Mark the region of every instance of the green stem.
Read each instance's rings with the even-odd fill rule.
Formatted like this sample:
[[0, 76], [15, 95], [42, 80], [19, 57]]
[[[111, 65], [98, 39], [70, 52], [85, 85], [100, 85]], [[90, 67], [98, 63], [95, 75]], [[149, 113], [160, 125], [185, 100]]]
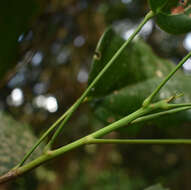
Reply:
[[89, 144], [191, 144], [191, 139], [91, 139], [86, 143]]
[[124, 118], [109, 125], [104, 128], [97, 131], [93, 133], [74, 142], [62, 147], [52, 151], [48, 151], [36, 159], [20, 167], [17, 167], [13, 169], [9, 172], [0, 178], [0, 183], [2, 183], [16, 177], [21, 175], [28, 171], [29, 171], [47, 161], [63, 154], [68, 151], [72, 150], [85, 144], [92, 138], [98, 138], [104, 136], [104, 135], [125, 125], [127, 125], [135, 119], [158, 108], [159, 104], [160, 103], [156, 103], [157, 106], [152, 106], [145, 108], [141, 108], [135, 112], [129, 115]]
[[132, 40], [141, 29], [147, 21], [151, 19], [154, 15], [154, 14], [151, 10], [145, 17], [144, 19], [132, 35], [121, 47], [112, 58], [98, 75], [88, 87], [84, 93], [81, 96], [65, 113], [45, 132], [31, 149], [24, 157], [22, 161], [19, 163], [17, 167], [18, 167], [22, 166], [29, 157], [39, 145], [50, 133], [50, 132], [54, 130], [61, 121], [65, 118], [65, 119], [61, 124], [58, 129], [53, 136], [48, 144], [45, 148], [45, 150], [49, 149], [55, 140], [55, 139], [57, 136], [61, 131], [65, 123], [68, 121], [72, 114], [78, 107], [87, 95], [91, 89], [97, 82], [117, 58], [120, 54], [125, 48]]
[[126, 47], [134, 38], [146, 23], [149, 20], [154, 16], [154, 14], [151, 10], [145, 17], [142, 22], [141, 22], [137, 28], [129, 38], [120, 48], [106, 65], [96, 77], [93, 81], [88, 87], [82, 95], [75, 104], [72, 110], [71, 109], [71, 114], [68, 115], [60, 125], [59, 127], [52, 137], [47, 146], [46, 149], [49, 149], [52, 145], [54, 142], [56, 138], [60, 133], [62, 131], [63, 127], [67, 121], [68, 121], [72, 114], [78, 107], [80, 104], [88, 94], [90, 91], [98, 81], [108, 69], [114, 62]]
[[[93, 138], [99, 138], [119, 128], [129, 124], [130, 123], [134, 120], [144, 115], [160, 108], [163, 107], [164, 104], [166, 104], [166, 101], [160, 101], [156, 103], [149, 106], [145, 108], [141, 108], [129, 115], [107, 126], [91, 134], [76, 141], [65, 146], [52, 151], [46, 151], [48, 152], [44, 154], [46, 155], [40, 156], [43, 158], [41, 159], [37, 159], [39, 158], [35, 159], [40, 161], [34, 162], [36, 163], [31, 165], [34, 166], [41, 164], [41, 160], [43, 162], [47, 160], [51, 159], [60, 155], [61, 155], [67, 151], [71, 150], [80, 146], [87, 143], [87, 141], [88, 141]], [[45, 156], [48, 155], [50, 156]], [[36, 160], [32, 161], [33, 162]], [[28, 165], [30, 164], [25, 164]], [[25, 167], [24, 165], [23, 167]]]
[[176, 72], [191, 56], [191, 52], [189, 52], [179, 63], [174, 69], [174, 70], [170, 72], [167, 76], [157, 87], [151, 94], [150, 96], [145, 99], [143, 103], [143, 107], [145, 107], [149, 105], [155, 96], [168, 81]]
[[23, 165], [24, 163], [34, 151], [40, 144], [50, 133], [51, 131], [55, 129], [58, 124], [66, 117], [68, 113], [70, 113], [73, 107], [74, 106], [70, 107], [71, 108], [67, 110], [57, 121], [53, 123], [50, 127], [38, 140], [24, 157], [22, 160], [16, 167], [19, 167]]
[[190, 107], [191, 105], [191, 103], [184, 103], [180, 104], [168, 104], [168, 109], [178, 108], [185, 107]]
[[181, 111], [185, 111], [186, 110], [191, 109], [191, 106], [189, 106], [185, 107], [177, 108], [170, 110], [157, 113], [144, 116], [137, 118], [139, 119], [134, 120], [131, 122], [132, 124], [142, 122], [153, 119], [158, 118], [158, 117], [170, 114], [176, 113]]
[[[9, 180], [21, 175], [44, 163], [65, 153], [81, 146], [87, 144], [89, 144], [93, 139], [100, 138], [105, 135], [123, 126], [128, 125], [134, 120], [146, 114], [150, 113], [155, 110], [163, 108], [166, 103], [165, 99], [164, 101], [160, 101], [144, 108], [143, 107], [139, 109], [131, 114], [97, 131], [86, 136], [67, 145], [52, 151], [48, 151], [36, 159], [20, 167], [12, 169], [12, 170], [0, 178], [0, 183], [2, 183]], [[179, 143], [179, 141], [176, 142]]]
[[44, 150], [45, 152], [51, 149], [51, 147], [54, 142], [56, 138], [61, 132], [63, 128], [63, 127], [68, 120], [69, 120], [71, 116], [79, 105], [80, 105], [81, 101], [79, 102], [78, 103], [75, 107], [75, 108], [70, 111], [70, 112], [61, 123], [60, 125], [51, 138], [49, 142], [45, 147]]
[[141, 108], [139, 109], [133, 113], [113, 123], [91, 134], [92, 139], [93, 138], [99, 138], [113, 131], [118, 129], [119, 128], [129, 124], [130, 123], [134, 120], [152, 111], [153, 109], [148, 108], [148, 109]]
[[36, 159], [20, 167], [16, 168], [14, 168], [4, 175], [0, 177], [0, 184], [8, 181], [22, 175], [27, 172], [37, 167], [43, 163], [47, 162], [47, 161], [52, 159], [62, 154], [63, 154], [68, 151], [73, 150], [73, 149], [81, 146], [85, 144], [86, 142], [86, 138], [82, 138], [78, 140], [63, 147], [59, 149], [52, 151], [48, 151]]
[[118, 128], [128, 124], [129, 123], [134, 120], [134, 119], [139, 117], [147, 113], [152, 110], [150, 108], [144, 109], [145, 108], [140, 108], [140, 109], [133, 113], [113, 123], [91, 134], [91, 136], [95, 138], [103, 136], [106, 134], [107, 134], [112, 131], [117, 129]]

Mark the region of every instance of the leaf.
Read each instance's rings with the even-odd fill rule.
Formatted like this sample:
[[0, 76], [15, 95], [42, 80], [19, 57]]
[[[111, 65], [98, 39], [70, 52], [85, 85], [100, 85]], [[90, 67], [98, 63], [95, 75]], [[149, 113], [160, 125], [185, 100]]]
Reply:
[[166, 0], [166, 2], [163, 1], [165, 0], [149, 0], [149, 3], [152, 10], [157, 13], [156, 16], [156, 22], [159, 26], [160, 28], [169, 33], [176, 34], [182, 34], [191, 31], [191, 0]]
[[152, 11], [153, 9], [153, 12], [158, 13], [163, 6], [164, 6], [167, 1], [168, 0], [149, 0], [149, 4]]
[[[6, 114], [0, 113], [0, 164], [0, 175], [4, 174], [5, 173], [11, 169], [19, 163], [25, 154], [33, 145], [36, 141], [36, 138], [33, 134], [29, 127], [20, 123], [16, 121]], [[33, 159], [39, 155], [41, 151], [41, 147], [40, 149], [39, 149], [32, 154], [31, 158], [29, 160]]]
[[[115, 92], [101, 99], [94, 102], [94, 106], [95, 112], [98, 118], [105, 122], [110, 123], [115, 121], [129, 114], [138, 109], [141, 105], [143, 101], [156, 87], [160, 83], [161, 79], [157, 78], [152, 78], [134, 85], [130, 85]], [[184, 102], [191, 102], [191, 90], [189, 86], [191, 78], [190, 76], [178, 75], [169, 81], [166, 86], [162, 89], [158, 95], [155, 100], [167, 98], [178, 93], [184, 93], [184, 96], [176, 100], [177, 103]], [[161, 117], [160, 121], [167, 124], [177, 124], [181, 122], [191, 121], [190, 114], [188, 111], [182, 114], [178, 113], [174, 115], [168, 115], [168, 117], [165, 121], [165, 117]]]
[[[122, 67], [123, 62], [116, 60], [113, 67], [103, 77], [98, 83], [91, 95], [94, 98], [91, 104], [94, 109], [96, 116], [105, 123], [111, 123], [131, 113], [139, 108], [144, 100], [157, 86], [160, 82], [175, 66], [169, 61], [159, 58], [154, 54], [149, 46], [139, 39], [130, 44], [128, 51], [127, 50], [121, 55], [120, 60], [125, 60], [125, 70]], [[191, 93], [189, 85], [191, 77], [185, 76], [182, 71], [178, 71], [175, 76], [160, 92], [156, 98], [157, 100], [167, 98], [178, 93], [184, 93], [184, 97], [179, 99], [176, 101], [185, 102], [191, 102]], [[111, 56], [109, 53], [112, 44], [112, 40], [114, 40], [113, 49], [119, 40], [123, 40], [112, 30], [108, 29], [98, 44], [98, 49], [104, 56]], [[169, 125], [170, 124], [176, 125], [182, 122], [187, 122], [191, 121], [189, 111], [186, 111], [171, 115], [164, 116], [159, 119], [152, 120], [152, 123], [157, 124]], [[90, 74], [90, 79], [96, 76], [103, 67], [106, 61], [100, 60], [93, 61], [93, 65]], [[129, 54], [128, 60], [125, 58], [128, 52]], [[119, 87], [119, 80], [122, 85]], [[106, 87], [110, 86], [106, 91]], [[105, 45], [106, 41], [108, 44]], [[112, 48], [113, 53], [114, 55], [114, 51]], [[108, 76], [110, 80], [107, 79]]]
[[153, 185], [143, 190], [169, 190], [169, 188], [165, 188], [160, 184], [155, 184], [157, 185]]
[[[167, 74], [173, 67], [173, 65], [167, 61], [163, 59], [158, 58], [157, 56], [153, 54], [151, 48], [140, 39], [138, 39], [132, 43], [125, 49], [97, 83], [90, 93], [89, 96], [95, 97], [99, 97], [108, 94], [125, 86], [128, 84], [133, 84], [155, 76], [161, 77]], [[90, 84], [93, 80], [108, 62], [125, 41], [125, 40], [121, 38], [118, 34], [116, 34], [112, 28], [108, 28], [103, 35], [98, 43], [93, 60], [92, 67], [89, 75], [89, 79], [88, 83]]]
[[37, 13], [39, 12], [40, 7], [40, 3], [35, 0], [27, 0], [29, 1], [21, 0], [17, 1], [11, 0], [7, 0], [5, 1], [1, 1], [0, 12], [0, 28], [1, 26], [0, 35], [0, 43], [1, 41], [0, 48], [0, 79], [2, 79], [8, 71], [15, 67], [17, 58], [18, 58], [18, 46], [19, 44], [18, 39], [20, 35], [27, 31], [29, 24]]

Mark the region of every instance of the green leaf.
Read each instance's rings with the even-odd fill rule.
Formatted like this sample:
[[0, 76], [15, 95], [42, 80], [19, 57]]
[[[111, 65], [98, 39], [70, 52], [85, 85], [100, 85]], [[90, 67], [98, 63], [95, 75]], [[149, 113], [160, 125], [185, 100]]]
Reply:
[[152, 11], [156, 13], [158, 13], [158, 10], [159, 12], [161, 8], [166, 4], [167, 0], [149, 0], [149, 4]]
[[[5, 173], [11, 169], [19, 163], [25, 154], [32, 146], [36, 141], [36, 138], [33, 134], [29, 127], [20, 123], [16, 121], [6, 114], [0, 113], [0, 164], [0, 175], [4, 174]], [[40, 148], [32, 154], [30, 160], [34, 159], [36, 157], [40, 154], [42, 148]]]
[[[92, 90], [88, 96], [97, 97], [106, 95], [127, 85], [136, 83], [155, 76], [161, 77], [167, 74], [173, 67], [173, 65], [167, 61], [163, 59], [158, 58], [157, 56], [153, 54], [151, 48], [145, 43], [140, 39], [138, 39], [133, 41], [120, 55], [117, 59], [112, 65], [105, 73]], [[106, 30], [106, 31], [101, 38], [97, 46], [93, 60], [92, 67], [89, 75], [89, 79], [88, 83], [90, 84], [93, 80], [108, 62], [125, 41], [124, 39], [123, 39], [110, 28]]]
[[153, 185], [143, 190], [169, 190], [169, 188], [165, 188], [160, 184], [155, 184], [157, 185]]
[[29, 25], [33, 18], [39, 11], [40, 7], [40, 3], [35, 0], [27, 0], [29, 1], [21, 0], [17, 1], [11, 0], [7, 0], [5, 1], [1, 1], [0, 12], [0, 29], [1, 27], [0, 34], [0, 79], [2, 79], [8, 71], [15, 67], [17, 61], [18, 55], [18, 39], [20, 35], [27, 31]]
[[166, 0], [166, 2], [163, 1], [165, 0], [149, 0], [149, 3], [152, 10], [157, 13], [156, 18], [156, 22], [159, 26], [160, 28], [169, 33], [176, 34], [182, 34], [191, 31], [191, 1], [189, 0]]
[[[92, 107], [94, 107], [95, 113], [99, 119], [107, 123], [111, 123], [131, 113], [139, 108], [146, 97], [151, 94], [151, 93], [165, 76], [175, 67], [171, 62], [158, 57], [152, 52], [151, 48], [140, 39], [139, 39], [130, 44], [130, 45], [121, 55], [120, 57], [98, 83], [90, 95], [94, 98], [92, 102]], [[111, 29], [108, 29], [102, 37], [98, 45], [97, 49], [102, 56], [100, 60], [94, 60], [90, 74], [89, 83], [96, 76], [106, 63], [112, 56], [122, 43], [123, 39]], [[167, 98], [178, 93], [185, 93], [184, 97], [176, 100], [182, 102], [191, 102], [191, 92], [189, 89], [190, 77], [184, 75], [182, 71], [178, 71], [175, 76], [162, 90], [156, 98], [157, 100]], [[153, 123], [166, 124], [170, 123], [175, 125], [181, 122], [191, 121], [189, 111], [161, 117], [161, 119], [153, 120]]]
[[[95, 112], [98, 118], [105, 122], [110, 123], [115, 121], [131, 113], [139, 108], [146, 97], [151, 94], [151, 93], [161, 81], [161, 79], [155, 77], [142, 82], [140, 82], [134, 85], [129, 85], [117, 91], [94, 102], [94, 106]], [[190, 76], [185, 76], [180, 74], [177, 75], [168, 82], [166, 86], [160, 91], [155, 100], [159, 100], [162, 99], [167, 98], [178, 93], [184, 93], [183, 97], [176, 99], [176, 103], [187, 102], [187, 103], [191, 102], [191, 90], [189, 86], [191, 78]], [[181, 122], [186, 122], [191, 121], [190, 113], [188, 112], [174, 114], [172, 115], [168, 115], [168, 117], [164, 116], [160, 118], [160, 123], [171, 125], [169, 124], [177, 124]], [[158, 120], [153, 120], [154, 123], [157, 123]]]

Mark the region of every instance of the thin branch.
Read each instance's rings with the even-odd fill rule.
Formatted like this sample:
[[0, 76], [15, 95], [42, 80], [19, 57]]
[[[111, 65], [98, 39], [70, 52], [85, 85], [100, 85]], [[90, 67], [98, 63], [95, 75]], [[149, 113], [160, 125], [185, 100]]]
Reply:
[[29, 157], [39, 145], [50, 133], [50, 132], [54, 130], [61, 121], [63, 121], [45, 148], [45, 151], [49, 150], [55, 139], [61, 131], [65, 123], [68, 121], [72, 114], [79, 106], [84, 100], [87, 95], [92, 88], [98, 81], [106, 71], [112, 64], [117, 58], [120, 54], [125, 48], [132, 40], [141, 29], [147, 21], [151, 19], [154, 15], [154, 14], [151, 10], [145, 17], [144, 19], [133, 34], [130, 37], [121, 47], [112, 58], [106, 65], [103, 69], [88, 87], [86, 90], [76, 102], [59, 118], [56, 122], [51, 125], [49, 129], [45, 132], [31, 149], [24, 157], [22, 161], [15, 167], [19, 167], [22, 166]]
[[[151, 105], [144, 108], [144, 107], [141, 108], [129, 115], [103, 128], [84, 137], [69, 144], [57, 149], [52, 151], [48, 151], [36, 159], [20, 167], [15, 168], [0, 178], [0, 183], [2, 183], [12, 179], [18, 176], [22, 175], [27, 172], [52, 159], [62, 155], [65, 153], [74, 149], [82, 146], [86, 144], [90, 144], [91, 141], [93, 143], [92, 139], [93, 140], [99, 138], [119, 128], [129, 124], [134, 120], [146, 114], [148, 114], [158, 109], [159, 109], [163, 108], [166, 103], [166, 100], [163, 100]], [[172, 141], [172, 140], [167, 142], [170, 144], [177, 144], [189, 144], [191, 143], [187, 141], [189, 140], [182, 139], [180, 140]], [[158, 143], [160, 142], [158, 141], [154, 141]], [[122, 141], [118, 141], [118, 143], [121, 142]], [[140, 142], [143, 143], [144, 141]], [[130, 140], [126, 141], [127, 142]], [[137, 140], [133, 141], [134, 142]], [[145, 142], [146, 144], [146, 139]], [[150, 142], [149, 140], [148, 143]]]
[[157, 87], [151, 94], [151, 95], [144, 100], [143, 105], [144, 107], [149, 105], [155, 96], [161, 89], [171, 78], [176, 72], [191, 56], [191, 52], [189, 52], [179, 63], [167, 76]]
[[89, 144], [191, 144], [191, 139], [91, 139], [86, 143]]
[[57, 121], [53, 123], [50, 127], [38, 140], [24, 157], [20, 163], [16, 166], [16, 168], [22, 166], [24, 163], [34, 151], [45, 138], [49, 135], [51, 131], [55, 129], [59, 123], [63, 120], [73, 107], [74, 106], [70, 107], [71, 108], [67, 110]]
[[134, 38], [142, 28], [154, 15], [155, 14], [151, 11], [149, 11], [143, 20], [139, 25], [137, 28], [129, 38], [119, 49], [111, 59], [101, 71], [96, 77], [93, 81], [88, 87], [86, 90], [78, 100], [75, 104], [72, 110], [71, 111], [61, 124], [52, 137], [47, 146], [46, 149], [50, 149], [56, 138], [60, 133], [62, 131], [63, 127], [67, 121], [68, 121], [72, 114], [78, 107], [80, 104], [88, 94], [90, 91], [98, 81], [108, 69], [114, 62], [126, 47]]
[[191, 109], [191, 106], [187, 106], [185, 107], [176, 108], [171, 110], [170, 110], [157, 113], [151, 114], [144, 116], [140, 117], [137, 119], [131, 122], [132, 124], [137, 123], [143, 122], [149, 120], [157, 118], [161, 116], [167, 115], [175, 113], [182, 111], [187, 111], [185, 110]]

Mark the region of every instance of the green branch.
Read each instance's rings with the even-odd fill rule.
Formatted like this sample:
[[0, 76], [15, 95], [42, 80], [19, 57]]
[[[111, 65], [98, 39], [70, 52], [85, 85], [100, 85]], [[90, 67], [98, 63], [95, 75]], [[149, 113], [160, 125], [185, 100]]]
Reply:
[[56, 138], [60, 133], [62, 131], [63, 127], [67, 121], [68, 121], [72, 114], [78, 107], [80, 104], [88, 94], [90, 91], [103, 75], [108, 69], [115, 61], [122, 52], [127, 46], [134, 38], [142, 28], [148, 21], [149, 20], [154, 16], [154, 14], [151, 10], [145, 17], [142, 22], [141, 22], [137, 28], [129, 38], [119, 49], [114, 55], [111, 59], [101, 71], [96, 77], [93, 81], [88, 87], [79, 99], [75, 104], [73, 108], [66, 118], [64, 120], [60, 125], [59, 127], [52, 137], [47, 146], [46, 149], [50, 149], [50, 148], [54, 142]]
[[143, 116], [137, 119], [132, 121], [131, 124], [138, 123], [146, 121], [157, 118], [162, 116], [171, 114], [179, 112], [189, 110], [187, 109], [191, 109], [191, 106], [187, 106], [183, 107], [177, 108], [170, 110], [161, 112], [147, 115], [145, 116]]
[[[101, 129], [86, 136], [67, 145], [62, 147], [55, 150], [45, 152], [45, 153], [36, 159], [20, 167], [15, 168], [0, 178], [0, 183], [2, 183], [9, 180], [21, 175], [46, 162], [52, 159], [62, 155], [67, 152], [86, 144], [90, 144], [95, 143], [95, 140], [97, 139], [99, 141], [96, 141], [97, 142], [103, 142], [104, 139], [98, 139], [97, 138], [101, 138], [102, 137], [107, 134], [120, 128], [120, 127], [127, 126], [132, 122], [137, 119], [145, 115], [157, 110], [166, 108], [168, 103], [165, 99], [156, 103], [150, 105], [146, 107], [143, 107], [139, 109], [131, 114], [113, 123]], [[184, 144], [189, 143], [188, 140], [182, 140], [184, 139], [180, 140], [173, 140], [167, 142], [170, 144], [180, 144]], [[141, 144], [145, 142], [149, 143], [151, 141], [146, 140], [142, 140]], [[159, 140], [155, 140], [157, 141], [152, 141], [155, 143], [160, 143]], [[121, 143], [121, 141], [116, 139], [116, 143]], [[138, 140], [134, 140], [133, 142], [137, 142], [138, 144]], [[170, 109], [170, 113], [174, 113]], [[127, 139], [126, 142], [131, 143]], [[179, 107], [175, 110], [178, 111]], [[106, 142], [110, 142], [112, 141], [108, 141]], [[112, 142], [114, 142], [113, 139]]]
[[89, 144], [191, 144], [191, 139], [91, 139], [86, 143]]
[[99, 138], [121, 127], [129, 124], [134, 120], [144, 115], [162, 107], [165, 102], [166, 104], [166, 101], [161, 101], [145, 108], [141, 108], [129, 115], [95, 132], [74, 142], [62, 147], [52, 151], [48, 151], [36, 159], [20, 167], [13, 168], [12, 170], [0, 178], [0, 183], [2, 183], [11, 179], [17, 176], [19, 176], [23, 174], [28, 171], [29, 171], [38, 166], [49, 160], [64, 154], [65, 152], [70, 151], [87, 143], [90, 139], [95, 138]]
[[58, 125], [61, 121], [63, 121], [62, 122], [59, 127], [54, 134], [48, 144], [45, 148], [45, 151], [49, 149], [55, 140], [55, 139], [60, 133], [62, 129], [65, 124], [70, 118], [72, 114], [79, 106], [84, 100], [87, 95], [92, 88], [98, 81], [106, 71], [112, 64], [117, 58], [125, 48], [133, 39], [145, 24], [147, 21], [151, 19], [154, 15], [154, 14], [151, 10], [145, 17], [144, 19], [135, 31], [130, 37], [121, 47], [112, 58], [106, 65], [103, 69], [97, 76], [93, 81], [88, 87], [86, 90], [76, 102], [52, 125], [51, 126], [40, 138], [27, 154], [24, 156], [23, 160], [19, 163], [17, 167], [19, 167], [23, 165], [24, 163], [39, 145]]
[[156, 95], [161, 89], [170, 79], [176, 72], [179, 68], [181, 68], [184, 63], [191, 57], [191, 52], [189, 52], [179, 63], [167, 76], [157, 87], [151, 94], [150, 96], [145, 99], [143, 103], [143, 107], [144, 107], [148, 106]]
[[71, 113], [69, 112], [73, 109], [73, 105], [72, 107], [69, 107], [71, 108], [67, 110], [57, 121], [53, 123], [50, 127], [38, 140], [24, 157], [20, 163], [16, 166], [16, 168], [22, 166], [24, 163], [34, 151], [40, 144], [50, 133], [51, 131], [55, 129], [60, 122], [66, 117], [68, 113]]

